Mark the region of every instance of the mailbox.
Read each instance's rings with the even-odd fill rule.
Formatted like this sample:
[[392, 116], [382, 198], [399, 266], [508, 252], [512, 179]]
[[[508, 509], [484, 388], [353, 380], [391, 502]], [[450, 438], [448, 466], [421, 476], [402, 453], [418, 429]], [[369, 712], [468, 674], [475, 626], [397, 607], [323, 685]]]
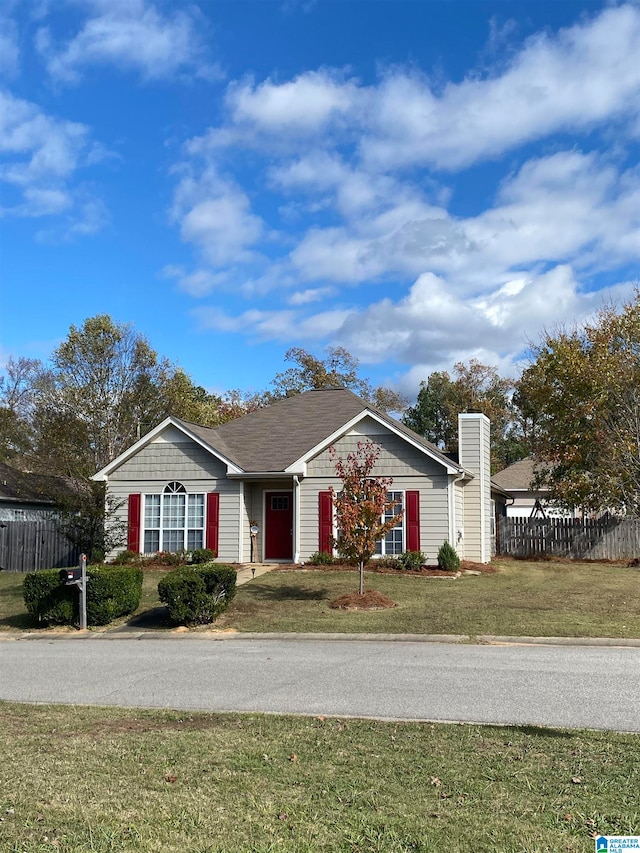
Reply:
[[75, 568], [61, 569], [59, 573], [60, 582], [67, 585], [76, 583], [82, 580], [82, 568], [78, 567], [73, 567]]

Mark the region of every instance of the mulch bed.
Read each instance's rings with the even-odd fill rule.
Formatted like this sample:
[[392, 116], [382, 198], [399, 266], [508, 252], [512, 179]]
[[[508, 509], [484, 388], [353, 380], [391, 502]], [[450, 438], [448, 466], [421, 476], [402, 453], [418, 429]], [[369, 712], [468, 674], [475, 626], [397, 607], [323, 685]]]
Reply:
[[[369, 573], [425, 577], [454, 577], [455, 573], [433, 567], [424, 566], [418, 570], [405, 570], [392, 568], [384, 566], [376, 566], [373, 561], [365, 566], [365, 571]], [[282, 564], [274, 571], [316, 571], [333, 572], [356, 571], [358, 567], [346, 564], [322, 565], [314, 565], [307, 563], [303, 566], [296, 564]], [[492, 565], [462, 560], [459, 568], [462, 573], [469, 571], [485, 573], [495, 573], [499, 571], [497, 567]]]
[[377, 590], [370, 590], [362, 594], [355, 592], [343, 594], [330, 603], [329, 607], [333, 609], [354, 610], [376, 610], [392, 608], [398, 605], [391, 599]]

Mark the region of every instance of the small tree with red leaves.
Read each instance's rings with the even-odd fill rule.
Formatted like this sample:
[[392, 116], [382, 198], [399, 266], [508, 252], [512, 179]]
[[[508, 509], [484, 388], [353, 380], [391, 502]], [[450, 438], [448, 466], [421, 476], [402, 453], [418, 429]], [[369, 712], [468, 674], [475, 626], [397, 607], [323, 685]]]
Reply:
[[336, 475], [342, 480], [342, 489], [337, 492], [331, 487], [332, 499], [335, 507], [338, 535], [334, 542], [339, 554], [347, 559], [357, 561], [359, 569], [359, 594], [364, 593], [364, 566], [375, 552], [377, 542], [402, 520], [403, 510], [384, 521], [385, 513], [397, 505], [388, 499], [388, 492], [393, 480], [387, 477], [373, 477], [372, 472], [382, 449], [369, 440], [358, 442], [356, 451], [349, 453], [345, 459], [336, 456], [335, 448], [330, 449], [331, 458], [335, 460]]

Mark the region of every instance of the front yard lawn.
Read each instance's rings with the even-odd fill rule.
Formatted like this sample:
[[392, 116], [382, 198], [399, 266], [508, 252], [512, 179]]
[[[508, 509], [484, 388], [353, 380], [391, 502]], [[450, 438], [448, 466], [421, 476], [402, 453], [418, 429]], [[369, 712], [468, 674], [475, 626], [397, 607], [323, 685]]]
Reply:
[[397, 608], [370, 612], [346, 612], [329, 609], [329, 603], [338, 596], [357, 588], [357, 572], [290, 571], [269, 573], [238, 589], [236, 598], [216, 625], [241, 631], [371, 632], [481, 635], [611, 637], [640, 638], [640, 570], [612, 564], [506, 561], [497, 560], [498, 572], [449, 580], [367, 573], [364, 589], [377, 589], [398, 603]]
[[3, 770], [0, 786], [0, 850], [24, 853], [85, 853], [432, 853], [439, 851], [499, 853], [592, 853], [595, 834], [635, 835], [640, 825], [640, 736], [607, 732], [579, 732], [526, 727], [462, 726], [332, 719], [25, 705], [0, 703], [0, 754]]
[[[366, 612], [332, 610], [328, 604], [340, 595], [357, 589], [357, 571], [290, 570], [269, 572], [238, 588], [235, 599], [213, 627], [248, 632], [348, 632], [533, 636], [555, 636], [640, 638], [640, 570], [616, 564], [531, 562], [497, 559], [495, 573], [461, 577], [456, 580], [427, 578], [420, 576], [366, 573], [365, 590], [377, 589], [398, 603], [394, 609]], [[32, 630], [38, 627], [25, 611], [22, 595], [22, 575], [3, 572], [0, 576], [0, 630]], [[156, 586], [167, 570], [145, 570], [140, 613], [160, 605]], [[149, 627], [167, 628], [167, 621]]]

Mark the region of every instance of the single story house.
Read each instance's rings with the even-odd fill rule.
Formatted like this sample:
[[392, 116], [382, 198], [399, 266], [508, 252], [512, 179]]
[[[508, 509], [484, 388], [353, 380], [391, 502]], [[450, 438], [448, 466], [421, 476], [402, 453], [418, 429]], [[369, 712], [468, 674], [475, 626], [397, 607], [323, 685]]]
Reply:
[[448, 540], [468, 560], [487, 562], [491, 559], [493, 510], [490, 478], [489, 421], [483, 414], [459, 414], [459, 452], [457, 462], [404, 425], [342, 387], [309, 391], [280, 401], [213, 429], [169, 416], [93, 477], [106, 483], [128, 525], [128, 549], [143, 553], [210, 547], [221, 562], [305, 562], [314, 552], [331, 551], [336, 529], [330, 487], [340, 489], [330, 448], [343, 458], [368, 438], [382, 448], [373, 475], [393, 477], [392, 496], [404, 509], [403, 521], [378, 544], [380, 555], [400, 554], [406, 550], [422, 550], [433, 565], [441, 545]]
[[55, 515], [57, 502], [61, 499], [71, 497], [75, 492], [71, 481], [61, 477], [23, 472], [4, 462], [0, 462], [0, 522], [19, 521], [42, 521], [50, 519]]
[[75, 496], [78, 487], [72, 480], [60, 477], [23, 472], [5, 463], [0, 463], [0, 570], [25, 572], [54, 567], [64, 567], [78, 563], [78, 548], [59, 530], [57, 522], [59, 501]]
[[506, 505], [506, 517], [529, 517], [537, 515], [543, 515], [548, 518], [564, 518], [571, 517], [572, 513], [554, 506], [548, 500], [548, 488], [543, 487], [536, 487], [535, 482], [538, 466], [533, 457], [530, 456], [516, 462], [494, 475], [492, 479], [493, 483], [504, 491], [510, 498]]

